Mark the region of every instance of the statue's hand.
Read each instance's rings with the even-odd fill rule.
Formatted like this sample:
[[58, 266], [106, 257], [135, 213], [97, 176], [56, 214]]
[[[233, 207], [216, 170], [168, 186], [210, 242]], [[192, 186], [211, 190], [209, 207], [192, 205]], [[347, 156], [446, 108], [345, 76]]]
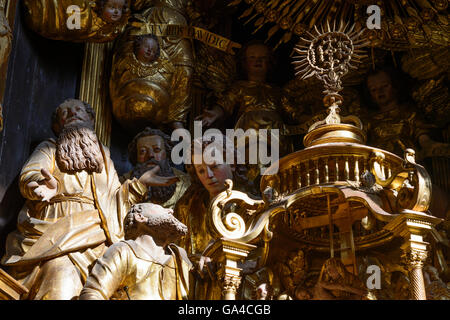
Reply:
[[202, 114], [195, 118], [195, 121], [202, 121], [202, 126], [206, 127], [210, 127], [220, 116], [221, 115], [219, 111], [215, 109], [211, 109], [213, 110], [204, 110]]
[[178, 177], [174, 176], [160, 176], [156, 174], [160, 171], [160, 166], [155, 166], [155, 167], [143, 174], [139, 179], [139, 181], [148, 187], [155, 186], [169, 186], [179, 181]]
[[44, 168], [40, 170], [44, 178], [44, 180], [38, 182], [34, 181], [30, 182], [27, 186], [34, 189], [33, 191], [37, 196], [41, 198], [41, 201], [50, 201], [57, 194], [58, 186], [58, 182], [51, 174], [47, 169]]

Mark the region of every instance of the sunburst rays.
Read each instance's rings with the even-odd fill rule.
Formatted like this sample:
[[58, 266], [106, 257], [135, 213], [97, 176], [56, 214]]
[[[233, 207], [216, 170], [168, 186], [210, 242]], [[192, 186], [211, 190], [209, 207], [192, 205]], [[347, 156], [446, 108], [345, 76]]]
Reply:
[[[362, 48], [369, 44], [359, 37], [365, 30], [356, 31], [354, 23], [350, 27], [348, 21], [345, 25], [341, 20], [338, 27], [335, 20], [331, 26], [328, 20], [325, 26], [314, 26], [312, 33], [308, 31], [306, 33], [310, 38], [301, 37], [301, 41], [294, 47], [294, 51], [298, 54], [293, 56], [296, 75], [302, 79], [306, 79], [313, 76], [321, 77], [325, 73], [333, 72], [340, 73], [345, 72], [349, 69], [357, 69], [357, 64], [361, 63], [361, 60], [367, 56]], [[331, 52], [337, 53], [342, 56], [338, 59], [332, 59]], [[328, 53], [328, 60], [324, 59], [324, 52]], [[333, 48], [329, 47], [332, 43], [336, 46]], [[318, 58], [316, 52], [320, 52]], [[327, 46], [324, 51], [325, 45]]]

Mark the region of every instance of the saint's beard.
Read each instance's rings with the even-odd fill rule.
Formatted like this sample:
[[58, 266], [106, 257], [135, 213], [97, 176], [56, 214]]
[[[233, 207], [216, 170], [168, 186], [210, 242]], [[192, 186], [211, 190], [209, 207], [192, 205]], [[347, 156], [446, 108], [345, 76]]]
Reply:
[[[159, 161], [152, 159], [144, 163], [138, 163], [133, 170], [132, 177], [139, 178], [146, 172], [152, 169], [157, 165], [161, 168], [157, 175], [166, 177], [169, 176], [173, 176], [174, 174], [172, 167], [171, 167], [169, 159], [166, 159]], [[173, 185], [160, 187], [156, 186], [152, 186], [148, 188], [149, 192], [147, 201], [158, 204], [163, 204], [171, 198], [175, 192], [176, 186], [176, 182]]]
[[61, 171], [70, 173], [82, 171], [101, 173], [104, 165], [104, 161], [97, 137], [93, 129], [86, 124], [69, 125], [63, 128], [57, 139], [56, 161]]

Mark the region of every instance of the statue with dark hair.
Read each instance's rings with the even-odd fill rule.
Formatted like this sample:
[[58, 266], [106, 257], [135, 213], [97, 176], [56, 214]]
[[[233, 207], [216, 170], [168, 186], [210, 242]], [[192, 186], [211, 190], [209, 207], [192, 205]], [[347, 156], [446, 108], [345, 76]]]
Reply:
[[145, 35], [136, 36], [133, 42], [133, 48], [135, 57], [141, 62], [147, 64], [151, 63], [160, 57], [161, 51], [159, 43], [157, 37], [153, 35], [149, 34]]
[[96, 7], [99, 16], [105, 21], [114, 24], [120, 23], [124, 15], [130, 11], [129, 2], [128, 0], [97, 0]]
[[291, 120], [299, 117], [301, 110], [291, 106], [287, 97], [283, 93], [281, 89], [267, 82], [268, 75], [274, 71], [275, 63], [274, 55], [271, 49], [266, 45], [259, 41], [252, 41], [243, 46], [238, 56], [241, 73], [243, 80], [236, 81], [231, 87], [217, 98], [217, 105], [210, 110], [207, 110], [195, 120], [201, 120], [204, 126], [212, 126], [216, 121], [225, 117], [236, 117], [235, 129], [240, 128], [244, 130], [251, 129], [282, 129], [285, 119]]

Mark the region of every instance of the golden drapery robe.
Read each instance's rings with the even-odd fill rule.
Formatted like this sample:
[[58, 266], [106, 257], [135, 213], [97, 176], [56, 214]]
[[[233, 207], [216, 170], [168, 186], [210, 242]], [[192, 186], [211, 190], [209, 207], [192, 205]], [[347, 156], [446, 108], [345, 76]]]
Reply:
[[[56, 162], [56, 142], [48, 139], [39, 145], [23, 167], [20, 176], [19, 185], [21, 193], [28, 200], [18, 215], [17, 230], [8, 235], [6, 246], [6, 253], [2, 260], [3, 265], [10, 267], [11, 274], [29, 288], [33, 286], [37, 274], [41, 265], [52, 259], [68, 256], [70, 260], [79, 270], [83, 282], [86, 278], [90, 267], [95, 259], [102, 253], [105, 244], [111, 244], [124, 239], [123, 221], [132, 204], [141, 202], [147, 191], [146, 187], [136, 179], [120, 184], [117, 174], [107, 148], [101, 145], [104, 161], [104, 168], [100, 174], [94, 173], [90, 175], [85, 171], [72, 174], [61, 172]], [[43, 181], [41, 171], [42, 167], [48, 169], [58, 182], [58, 194], [48, 202], [42, 202], [27, 185], [32, 181]]]
[[[134, 36], [130, 35], [130, 32], [137, 29], [130, 28], [120, 39], [114, 56], [110, 83], [111, 99], [113, 103], [113, 114], [123, 126], [132, 130], [139, 130], [150, 124], [155, 127], [174, 122], [186, 122], [187, 115], [192, 106], [191, 91], [194, 62], [191, 41], [185, 38], [172, 36], [168, 37], [162, 36], [157, 36], [160, 48], [160, 57], [149, 65], [138, 60], [135, 55], [133, 45]], [[134, 20], [140, 23], [155, 25], [170, 25], [187, 26], [188, 22], [183, 14], [186, 1], [155, 1], [152, 7], [146, 10], [142, 14], [134, 16]]]
[[[26, 21], [30, 28], [42, 36], [50, 39], [67, 41], [80, 42], [88, 41], [91, 42], [108, 42], [114, 40], [124, 29], [128, 21], [129, 13], [124, 12], [121, 20], [117, 24], [108, 23], [100, 18], [94, 8], [95, 2], [88, 0], [25, 0], [24, 2], [26, 9]], [[74, 5], [80, 8], [80, 24], [79, 28], [69, 29], [68, 24], [73, 16], [73, 12], [68, 12], [68, 8]]]
[[182, 300], [188, 298], [189, 290], [189, 272], [192, 266], [184, 250], [174, 245], [167, 246], [171, 254], [166, 254], [163, 248], [155, 244], [152, 238], [148, 237], [144, 245], [140, 241], [128, 240], [117, 243], [110, 247], [95, 265], [80, 295], [80, 300], [106, 300], [110, 299], [119, 300]]
[[422, 134], [428, 134], [432, 126], [424, 123], [419, 112], [411, 106], [401, 105], [400, 107], [386, 112], [369, 112], [366, 117], [361, 117], [364, 123], [368, 134], [368, 145], [381, 148], [402, 157], [406, 148], [412, 148], [417, 151], [419, 146], [418, 139]]

